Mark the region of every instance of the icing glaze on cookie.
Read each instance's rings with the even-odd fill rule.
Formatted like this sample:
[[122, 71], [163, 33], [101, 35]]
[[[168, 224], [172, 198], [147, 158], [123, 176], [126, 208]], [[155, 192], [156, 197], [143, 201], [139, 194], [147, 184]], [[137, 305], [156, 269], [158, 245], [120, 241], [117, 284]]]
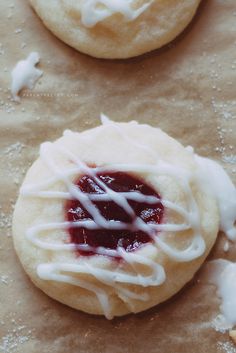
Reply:
[[[78, 278], [75, 274], [89, 274], [102, 283], [116, 291], [119, 298], [132, 310], [132, 300], [148, 301], [149, 297], [145, 291], [145, 287], [161, 285], [166, 280], [165, 268], [148, 257], [140, 250], [127, 252], [124, 247], [108, 248], [101, 246], [95, 247], [90, 244], [76, 244], [43, 240], [43, 232], [52, 230], [67, 231], [73, 227], [82, 227], [86, 229], [95, 229], [115, 227], [122, 229], [122, 222], [117, 221], [113, 222], [102, 218], [98, 210], [91, 205], [96, 195], [82, 192], [75, 183], [79, 176], [85, 175], [96, 181], [97, 176], [109, 173], [126, 173], [132, 175], [148, 174], [154, 177], [163, 176], [168, 176], [174, 179], [184, 194], [186, 202], [186, 207], [162, 197], [161, 202], [165, 210], [176, 213], [182, 221], [178, 223], [169, 223], [164, 220], [159, 224], [145, 223], [140, 216], [135, 218], [135, 231], [142, 231], [149, 235], [152, 240], [145, 245], [151, 247], [153, 252], [161, 251], [175, 262], [189, 262], [203, 255], [206, 247], [202, 234], [200, 212], [191, 187], [192, 182], [197, 182], [200, 191], [207, 188], [206, 178], [202, 179], [202, 174], [206, 174], [197, 158], [196, 163], [199, 167], [199, 173], [179, 167], [162, 160], [147, 146], [140, 141], [135, 141], [123, 132], [118, 124], [112, 122], [102, 115], [104, 134], [108, 126], [116, 130], [120, 137], [138, 149], [152, 156], [156, 162], [155, 164], [135, 164], [109, 163], [109, 165], [91, 167], [79, 159], [74, 153], [59, 145], [47, 142], [41, 145], [40, 152], [41, 159], [53, 175], [46, 181], [36, 185], [29, 185], [22, 187], [21, 192], [24, 196], [64, 200], [76, 200], [83, 203], [83, 207], [92, 215], [92, 219], [86, 219], [72, 222], [69, 220], [62, 222], [35, 225], [28, 229], [26, 236], [36, 247], [52, 251], [71, 251], [88, 252], [111, 257], [119, 257], [132, 267], [134, 273], [128, 273], [121, 270], [108, 269], [96, 267], [85, 261], [76, 263], [60, 262], [43, 263], [38, 266], [37, 273], [41, 279], [50, 280], [72, 284], [91, 291], [97, 296], [106, 318], [112, 318], [109, 302], [109, 293], [96, 285]], [[132, 195], [115, 191], [106, 186], [106, 196], [128, 213], [132, 211], [128, 202], [130, 196], [140, 199], [141, 195], [134, 192]], [[178, 249], [166, 241], [165, 234], [175, 233], [189, 231], [192, 235], [186, 248]], [[64, 156], [71, 164], [65, 168], [58, 167], [55, 156], [59, 154]], [[122, 283], [139, 286], [144, 288], [143, 292], [139, 294], [132, 290], [122, 289]], [[58, 182], [62, 182], [66, 187], [66, 191], [57, 191], [53, 186]], [[140, 273], [137, 267], [141, 264], [147, 268], [147, 274]], [[66, 130], [65, 135], [72, 138], [80, 135]], [[153, 200], [146, 198], [146, 202], [151, 205]], [[222, 185], [227, 185], [222, 175]], [[190, 149], [189, 153], [193, 153]]]
[[235, 224], [236, 216], [236, 189], [229, 177], [223, 169], [219, 164], [212, 160], [195, 155], [196, 160], [200, 167], [201, 171], [200, 178], [202, 183], [209, 192], [216, 198], [218, 205], [220, 213], [220, 229], [225, 233], [229, 240], [236, 241], [236, 228]]
[[89, 27], [93, 27], [98, 23], [111, 16], [114, 14], [119, 13], [123, 15], [126, 21], [130, 21], [134, 20], [142, 14], [150, 5], [152, 1], [149, 1], [138, 9], [134, 9], [133, 6], [134, 0], [85, 0], [81, 8], [81, 20], [84, 26]]

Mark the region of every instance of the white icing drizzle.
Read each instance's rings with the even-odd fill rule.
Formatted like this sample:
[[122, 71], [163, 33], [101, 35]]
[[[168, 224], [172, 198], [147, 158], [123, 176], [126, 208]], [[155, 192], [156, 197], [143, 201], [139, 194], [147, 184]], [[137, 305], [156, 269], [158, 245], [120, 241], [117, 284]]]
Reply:
[[19, 102], [20, 102], [19, 92], [24, 88], [34, 89], [33, 88], [37, 80], [42, 76], [43, 72], [35, 67], [35, 65], [39, 63], [40, 57], [39, 59], [39, 54], [36, 52], [31, 52], [28, 57], [24, 60], [19, 61], [14, 68], [11, 73], [12, 77], [11, 93], [14, 101]]
[[90, 28], [94, 26], [98, 23], [111, 16], [116, 13], [121, 13], [124, 17], [126, 21], [133, 21], [138, 17], [151, 5], [152, 1], [150, 1], [139, 8], [135, 10], [132, 7], [134, 0], [85, 0], [81, 6], [81, 20], [84, 26]]
[[[139, 141], [138, 143], [124, 134], [121, 128], [107, 117], [106, 115], [102, 113], [101, 116], [101, 121], [103, 126], [112, 126], [121, 137], [121, 138], [137, 148], [142, 150], [147, 154], [152, 157], [155, 161], [159, 158], [158, 157], [157, 153], [154, 153], [154, 152], [151, 148]], [[136, 121], [132, 121], [133, 124], [137, 125], [137, 123]]]
[[[114, 250], [101, 247], [95, 249], [85, 244], [64, 244], [62, 240], [50, 242], [43, 240], [43, 232], [53, 230], [65, 230], [71, 227], [82, 227], [90, 229], [118, 229], [141, 230], [147, 233], [153, 240], [153, 244], [148, 244], [156, 254], [159, 248], [173, 260], [182, 262], [195, 260], [205, 252], [205, 243], [201, 233], [200, 213], [189, 183], [196, 177], [191, 172], [163, 161], [154, 155], [157, 164], [111, 164], [102, 167], [90, 168], [75, 155], [67, 149], [55, 144], [47, 142], [40, 147], [40, 157], [54, 175], [47, 180], [35, 185], [27, 185], [21, 188], [21, 194], [28, 197], [35, 197], [53, 199], [77, 199], [92, 216], [94, 220], [87, 220], [75, 222], [65, 222], [42, 224], [35, 225], [28, 229], [26, 236], [36, 247], [53, 251], [72, 251], [78, 249], [85, 251], [93, 251], [99, 255], [104, 255], [112, 257], [120, 257], [132, 267], [134, 273], [124, 273], [120, 268], [116, 270], [107, 270], [93, 266], [89, 261], [81, 261], [77, 264], [73, 263], [53, 263], [40, 264], [37, 269], [38, 276], [42, 279], [58, 281], [75, 285], [93, 292], [99, 301], [105, 316], [110, 319], [112, 318], [109, 301], [109, 294], [114, 291], [132, 312], [133, 300], [149, 300], [145, 290], [140, 294], [122, 287], [122, 283], [144, 287], [161, 285], [166, 279], [164, 268], [144, 255], [140, 251], [128, 252], [121, 248]], [[131, 199], [140, 202], [154, 203], [160, 201], [157, 197], [143, 195], [137, 192], [116, 192], [112, 190], [98, 178], [97, 174], [106, 171], [115, 171], [147, 174], [155, 176], [167, 175], [173, 177], [181, 187], [184, 193], [187, 204], [186, 208], [174, 203], [169, 200], [161, 199], [163, 206], [182, 217], [184, 223], [178, 224], [147, 224], [140, 218], [135, 215], [128, 202]], [[112, 200], [123, 208], [134, 220], [132, 224], [128, 224], [116, 221], [106, 221], [92, 202], [98, 200]], [[186, 249], [180, 250], [174, 248], [165, 242], [162, 233], [169, 232], [179, 232], [191, 229], [192, 233], [191, 243]], [[71, 181], [81, 174], [88, 175], [104, 190], [104, 194], [87, 194], [82, 192]], [[111, 122], [107, 117], [102, 116], [102, 121], [106, 130], [107, 125], [111, 126], [119, 133], [121, 137], [142, 150], [149, 154], [149, 147], [138, 143], [129, 138], [116, 123]], [[99, 286], [93, 285], [74, 277], [73, 274], [83, 273], [91, 275], [106, 286], [108, 290], [102, 290]], [[73, 163], [71, 167], [64, 170], [58, 167], [53, 158], [53, 153], [63, 155]], [[49, 189], [58, 181], [63, 182], [66, 187], [66, 192], [57, 191]], [[141, 274], [136, 267], [141, 264], [149, 269], [148, 275]], [[74, 134], [66, 130], [65, 135]], [[201, 162], [200, 157], [196, 157], [199, 164]]]
[[216, 198], [218, 205], [220, 213], [220, 229], [225, 233], [229, 240], [234, 241], [236, 240], [236, 228], [235, 224], [236, 216], [236, 189], [229, 177], [223, 169], [219, 164], [212, 160], [195, 155], [196, 160], [200, 167], [201, 172], [201, 176], [202, 182], [205, 186], [212, 194]]
[[221, 312], [214, 321], [214, 325], [217, 330], [225, 332], [225, 330], [232, 329], [236, 324], [236, 263], [221, 259], [220, 259], [209, 262], [206, 266], [202, 281], [204, 282], [213, 284], [217, 286], [217, 294], [221, 300], [220, 311]]

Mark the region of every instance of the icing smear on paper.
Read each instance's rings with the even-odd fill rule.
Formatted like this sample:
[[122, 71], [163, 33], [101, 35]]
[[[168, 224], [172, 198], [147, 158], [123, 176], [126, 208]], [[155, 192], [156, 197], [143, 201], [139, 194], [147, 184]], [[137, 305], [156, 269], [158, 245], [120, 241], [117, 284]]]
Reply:
[[20, 102], [19, 92], [24, 88], [26, 88], [33, 89], [38, 79], [42, 76], [43, 72], [43, 71], [38, 69], [35, 67], [39, 62], [40, 58], [38, 53], [36, 52], [31, 52], [28, 57], [24, 60], [19, 61], [14, 68], [11, 73], [12, 78], [11, 91], [12, 96], [14, 101], [19, 102]]
[[212, 284], [217, 287], [217, 295], [221, 302], [219, 308], [220, 312], [213, 321], [213, 326], [217, 331], [224, 332], [227, 330], [231, 330], [236, 324], [236, 263], [226, 260], [222, 259], [218, 259], [212, 261], [207, 264], [205, 268], [205, 272], [203, 276], [203, 282]]

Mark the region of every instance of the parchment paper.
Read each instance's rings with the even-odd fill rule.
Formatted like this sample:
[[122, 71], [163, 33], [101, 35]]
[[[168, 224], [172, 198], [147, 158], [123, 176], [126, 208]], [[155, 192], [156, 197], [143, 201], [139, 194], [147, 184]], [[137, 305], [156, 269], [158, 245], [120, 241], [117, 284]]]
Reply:
[[[197, 353], [236, 352], [226, 333], [216, 332], [212, 326], [219, 309], [219, 302], [213, 287], [199, 283], [201, 273], [173, 299], [146, 312], [110, 321], [78, 312], [52, 300], [34, 286], [23, 271], [13, 249], [11, 234], [11, 215], [20, 184], [27, 169], [37, 156], [39, 144], [46, 140], [53, 140], [61, 136], [64, 129], [83, 130], [99, 124], [99, 115], [102, 111], [116, 121], [126, 121], [133, 119], [159, 127], [186, 145], [192, 145], [198, 153], [220, 161], [235, 181], [236, 169], [235, 141], [236, 113], [235, 88], [236, 84], [236, 0], [204, 0], [192, 24], [174, 43], [162, 49], [137, 58], [124, 61], [108, 61], [95, 59], [78, 53], [53, 36], [44, 26], [25, 0], [0, 0], [0, 192], [1, 196], [0, 221], [0, 352], [9, 353], [152, 353]], [[11, 81], [10, 72], [18, 60], [25, 58], [32, 51], [38, 51], [41, 57], [40, 69], [45, 72], [33, 91], [24, 91], [20, 105], [11, 102], [9, 90]], [[236, 246], [232, 244], [228, 253], [223, 252], [225, 238], [221, 233], [210, 258], [222, 257], [236, 261]]]

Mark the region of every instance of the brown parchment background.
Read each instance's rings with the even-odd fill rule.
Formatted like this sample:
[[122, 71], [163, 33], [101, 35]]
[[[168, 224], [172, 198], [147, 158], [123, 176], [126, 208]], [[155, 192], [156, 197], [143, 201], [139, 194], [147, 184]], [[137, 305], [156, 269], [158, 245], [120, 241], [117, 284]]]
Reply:
[[[201, 273], [173, 299], [162, 305], [143, 313], [109, 321], [100, 317], [95, 317], [76, 311], [56, 302], [45, 295], [32, 284], [22, 269], [13, 249], [11, 234], [11, 215], [20, 184], [27, 169], [37, 155], [39, 144], [46, 140], [53, 140], [61, 136], [64, 129], [82, 130], [99, 125], [99, 115], [102, 111], [116, 121], [126, 121], [133, 119], [159, 127], [186, 145], [191, 144], [199, 154], [213, 158], [221, 162], [235, 181], [236, 171], [235, 141], [236, 121], [236, 0], [204, 0], [194, 20], [185, 32], [171, 45], [143, 56], [123, 61], [108, 61], [95, 59], [76, 52], [56, 38], [47, 30], [25, 0], [0, 0], [0, 198], [0, 352], [9, 353], [171, 353], [197, 353], [236, 352], [227, 335], [216, 331], [212, 327], [212, 321], [219, 312], [219, 302], [213, 287], [200, 283]], [[32, 51], [38, 51], [41, 57], [40, 67], [45, 73], [32, 92], [24, 91], [20, 105], [11, 102], [9, 90], [11, 80], [10, 73], [17, 61], [26, 57]], [[221, 233], [210, 257], [221, 257], [236, 260], [236, 246], [232, 245], [228, 254], [223, 251], [225, 239]]]

